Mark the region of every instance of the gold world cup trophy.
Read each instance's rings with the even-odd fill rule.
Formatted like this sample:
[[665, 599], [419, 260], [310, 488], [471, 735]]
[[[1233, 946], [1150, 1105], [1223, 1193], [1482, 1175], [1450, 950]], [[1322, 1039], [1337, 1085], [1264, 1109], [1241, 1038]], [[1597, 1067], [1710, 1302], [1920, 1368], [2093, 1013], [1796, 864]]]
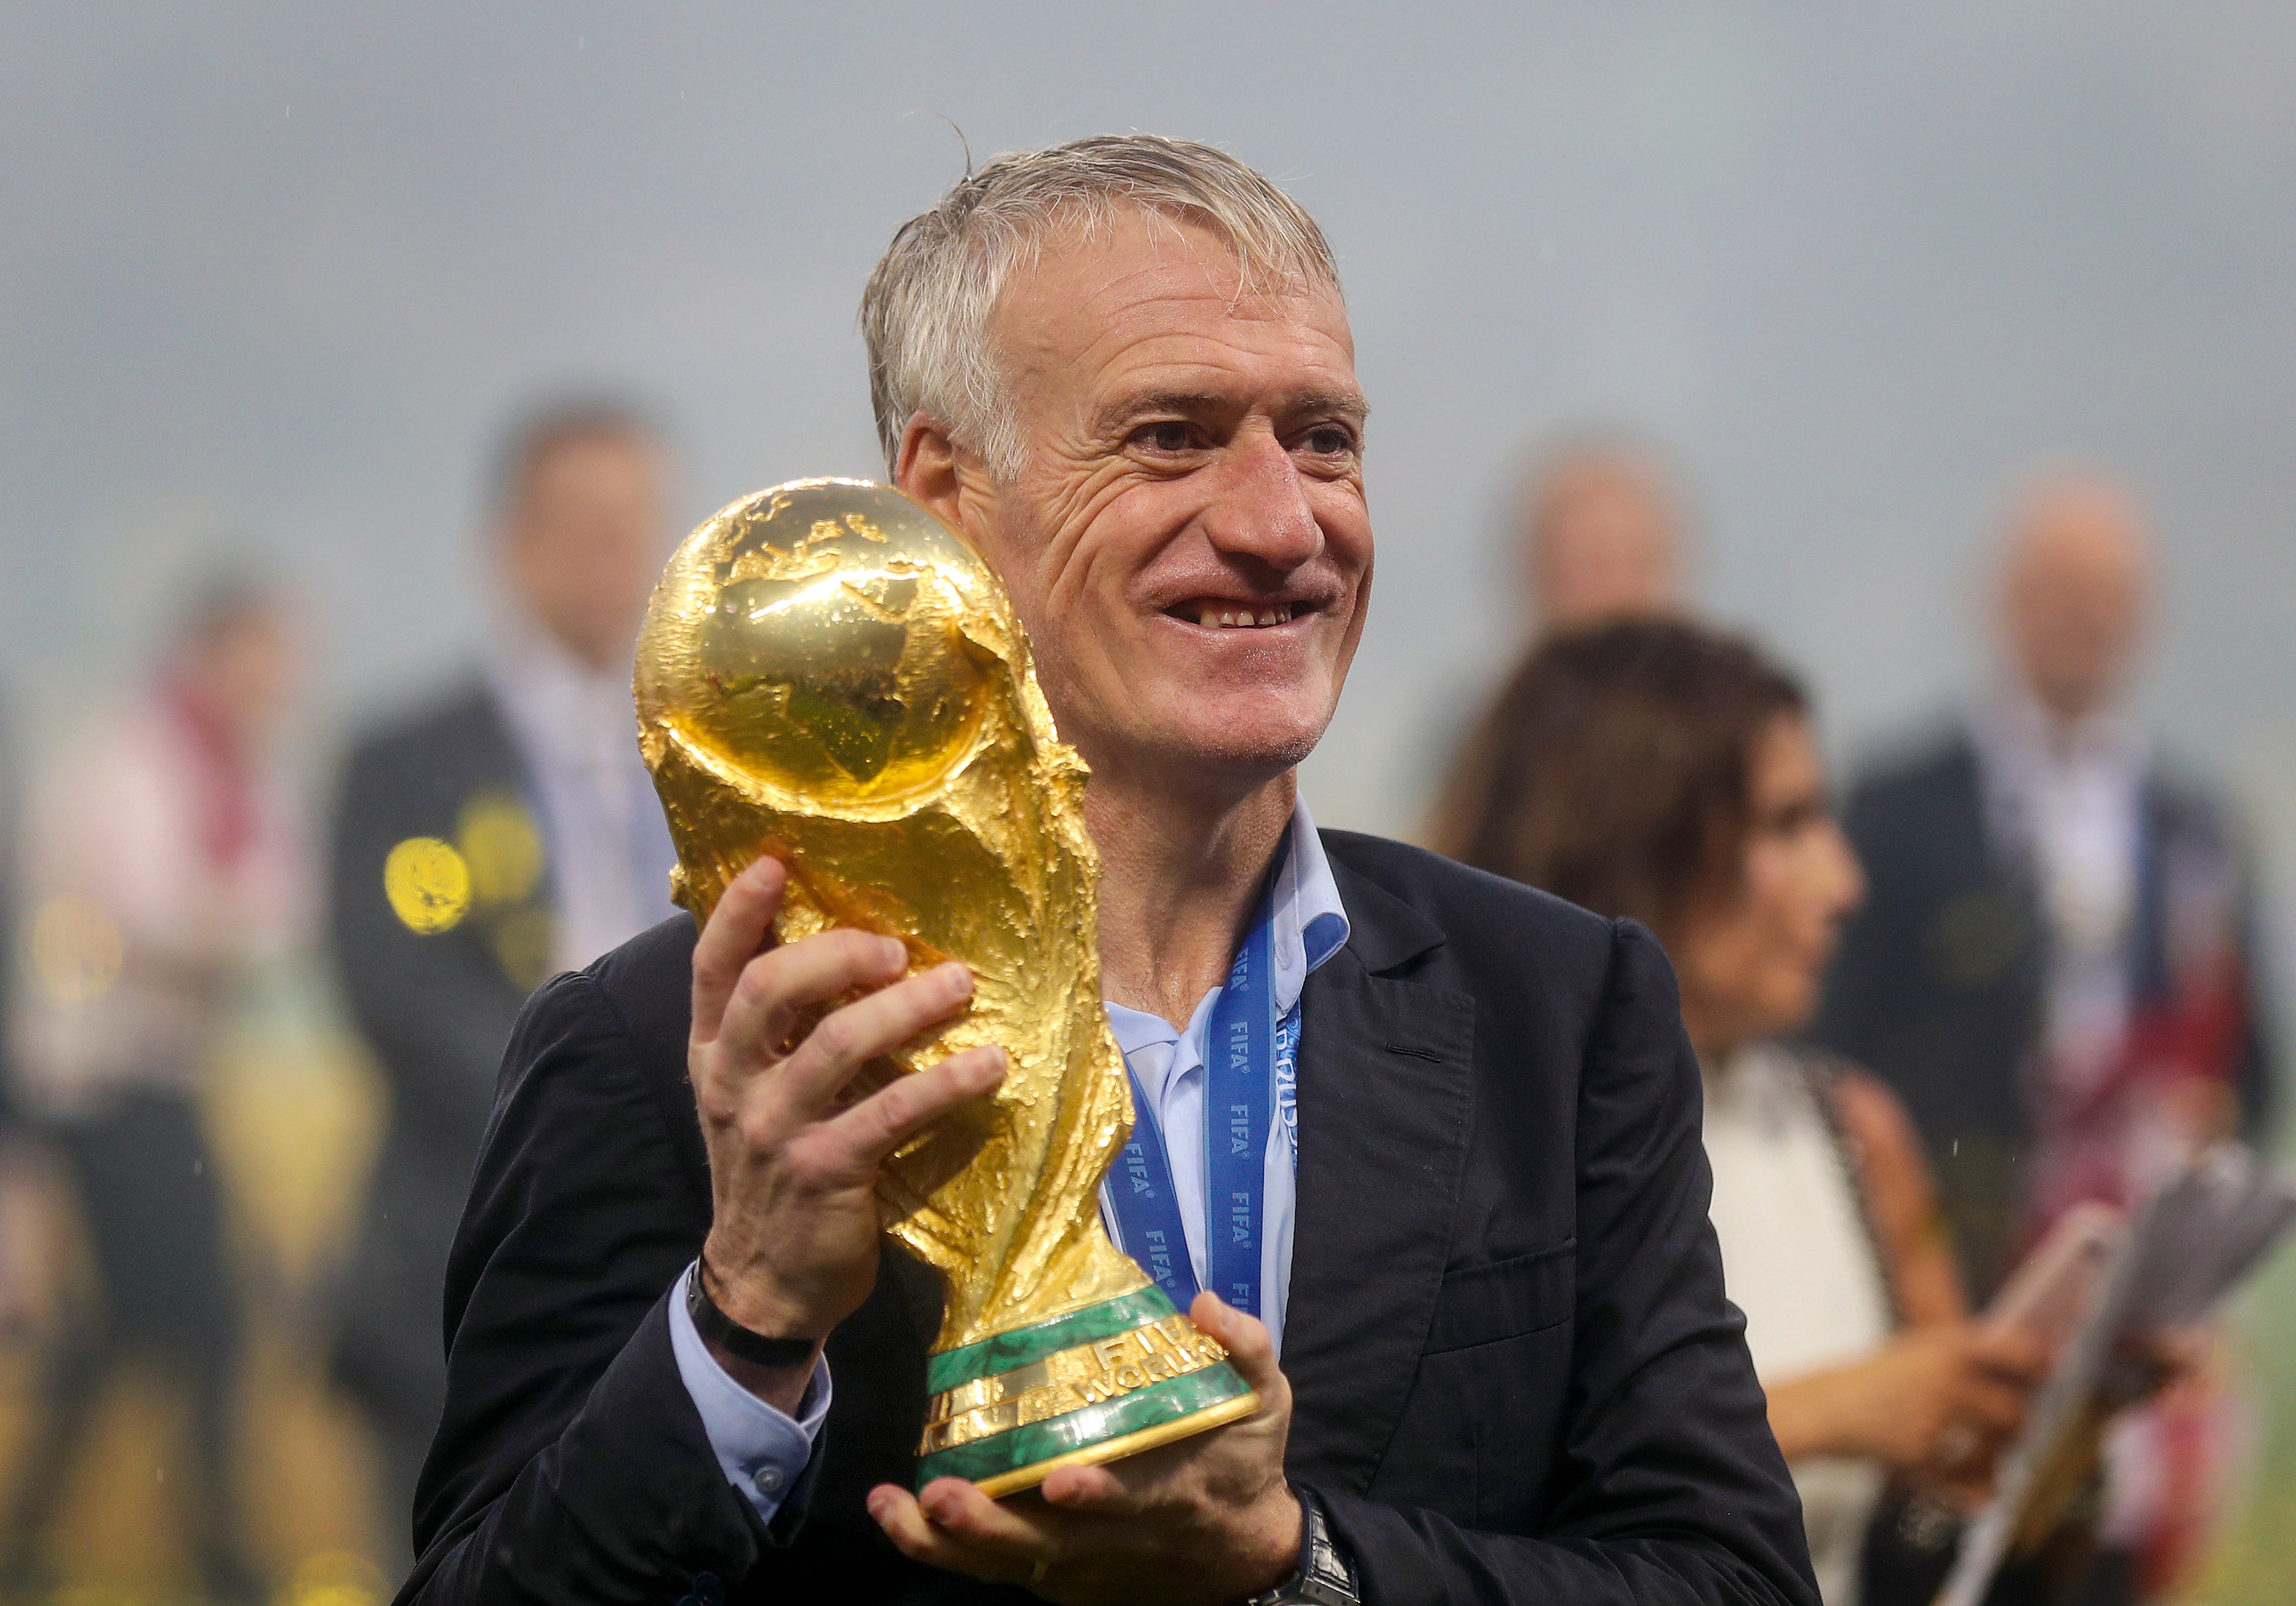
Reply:
[[1097, 856], [1082, 822], [1083, 761], [1058, 740], [1009, 598], [980, 557], [932, 514], [894, 489], [863, 480], [806, 479], [763, 491], [727, 507], [685, 540], [653, 594], [639, 646], [635, 686], [642, 742], [678, 854], [675, 897], [704, 922], [731, 879], [762, 853], [785, 863], [790, 879], [775, 933], [785, 942], [837, 925], [892, 935], [907, 946], [912, 972], [955, 958], [976, 977], [970, 1012], [865, 1071], [860, 1091], [977, 1044], [1001, 1045], [1011, 1064], [1001, 1087], [917, 1135], [882, 1167], [879, 1200], [882, 1226], [942, 1275], [945, 1317], [931, 1356], [918, 1483], [957, 1474], [997, 1496], [1036, 1485], [1056, 1466], [1111, 1461], [1235, 1420], [1258, 1404], [1219, 1347], [1105, 1235], [1098, 1190], [1134, 1119], [1123, 1062], [1102, 1007], [1095, 933]]

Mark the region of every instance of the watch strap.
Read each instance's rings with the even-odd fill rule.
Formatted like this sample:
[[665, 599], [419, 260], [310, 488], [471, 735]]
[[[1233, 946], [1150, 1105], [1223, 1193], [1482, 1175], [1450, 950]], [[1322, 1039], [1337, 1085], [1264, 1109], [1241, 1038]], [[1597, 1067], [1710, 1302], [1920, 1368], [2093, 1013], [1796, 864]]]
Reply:
[[737, 1324], [717, 1306], [706, 1291], [703, 1266], [698, 1258], [687, 1279], [686, 1308], [697, 1332], [705, 1341], [752, 1365], [783, 1370], [810, 1364], [818, 1347], [818, 1340], [768, 1337]]
[[1308, 1490], [1293, 1486], [1293, 1492], [1303, 1512], [1299, 1570], [1288, 1582], [1248, 1601], [1244, 1606], [1360, 1606], [1360, 1595], [1350, 1563], [1331, 1533], [1321, 1505]]

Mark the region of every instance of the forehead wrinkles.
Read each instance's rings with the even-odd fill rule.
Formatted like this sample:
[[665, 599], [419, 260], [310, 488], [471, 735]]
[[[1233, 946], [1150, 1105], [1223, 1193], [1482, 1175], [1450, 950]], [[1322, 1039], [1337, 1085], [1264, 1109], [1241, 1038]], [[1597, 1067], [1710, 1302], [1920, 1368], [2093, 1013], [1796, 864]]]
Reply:
[[[1136, 212], [1106, 229], [1071, 227], [1046, 250], [1017, 266], [1001, 294], [991, 324], [992, 345], [1008, 383], [1026, 376], [1058, 387], [1099, 373], [1141, 342], [1161, 336], [1184, 340], [1220, 340], [1219, 329], [1228, 323], [1309, 326], [1352, 362], [1352, 342], [1337, 291], [1293, 279], [1267, 286], [1215, 234], [1159, 215]], [[1219, 316], [1207, 326], [1187, 327], [1188, 319], [1169, 315], [1177, 307], [1216, 305]], [[1235, 349], [1258, 351], [1253, 342], [1238, 341]]]

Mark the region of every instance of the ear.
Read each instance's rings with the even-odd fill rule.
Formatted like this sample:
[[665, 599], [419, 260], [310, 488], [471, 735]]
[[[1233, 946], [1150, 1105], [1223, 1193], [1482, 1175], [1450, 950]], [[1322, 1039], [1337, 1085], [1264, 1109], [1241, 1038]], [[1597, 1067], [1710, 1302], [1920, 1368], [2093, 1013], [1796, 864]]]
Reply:
[[894, 479], [896, 486], [914, 500], [929, 508], [953, 529], [963, 529], [963, 484], [958, 464], [958, 449], [947, 426], [920, 410], [906, 424], [896, 459]]

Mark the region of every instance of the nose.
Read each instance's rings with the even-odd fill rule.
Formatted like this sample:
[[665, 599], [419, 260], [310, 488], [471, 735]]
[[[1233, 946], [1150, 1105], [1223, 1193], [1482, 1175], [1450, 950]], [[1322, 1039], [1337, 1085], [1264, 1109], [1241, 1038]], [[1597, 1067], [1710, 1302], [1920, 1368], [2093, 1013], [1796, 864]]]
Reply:
[[1292, 455], [1272, 431], [1261, 425], [1242, 432], [1233, 443], [1215, 480], [1213, 498], [1201, 515], [1201, 525], [1217, 552], [1256, 560], [1285, 575], [1308, 562], [1322, 551], [1324, 540]]

